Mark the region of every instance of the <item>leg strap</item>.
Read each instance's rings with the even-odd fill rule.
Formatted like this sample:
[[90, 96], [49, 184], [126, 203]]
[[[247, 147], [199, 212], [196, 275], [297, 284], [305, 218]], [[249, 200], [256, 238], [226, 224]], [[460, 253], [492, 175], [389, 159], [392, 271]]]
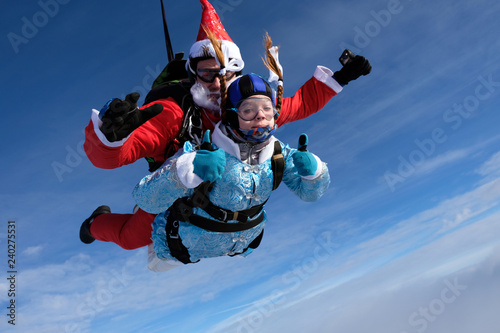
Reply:
[[179, 233], [179, 221], [175, 217], [171, 210], [169, 212], [166, 224], [166, 242], [172, 256], [181, 262], [185, 264], [192, 263], [189, 253], [186, 247], [182, 243]]

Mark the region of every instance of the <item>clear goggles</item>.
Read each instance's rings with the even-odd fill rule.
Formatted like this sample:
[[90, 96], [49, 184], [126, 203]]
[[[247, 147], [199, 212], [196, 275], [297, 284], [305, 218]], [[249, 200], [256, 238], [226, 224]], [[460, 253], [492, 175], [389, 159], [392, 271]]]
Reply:
[[[216, 68], [209, 68], [211, 69], [203, 68], [198, 68], [196, 72], [198, 78], [207, 83], [213, 83], [217, 77], [221, 76], [219, 75], [220, 69]], [[232, 78], [235, 73], [227, 70], [225, 76], [227, 81], [228, 81]]]
[[262, 112], [267, 121], [269, 121], [277, 114], [277, 110], [272, 101], [268, 98], [253, 98], [245, 100], [240, 104], [238, 108], [233, 109], [237, 114], [240, 119], [247, 121], [251, 121], [255, 119], [259, 114], [262, 110]]

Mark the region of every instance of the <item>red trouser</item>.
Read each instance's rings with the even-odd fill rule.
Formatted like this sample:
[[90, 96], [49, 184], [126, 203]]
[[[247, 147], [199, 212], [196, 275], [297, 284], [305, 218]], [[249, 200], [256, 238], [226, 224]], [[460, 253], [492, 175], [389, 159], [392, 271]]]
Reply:
[[90, 230], [93, 237], [98, 240], [108, 242], [112, 242], [127, 250], [135, 249], [146, 246], [153, 241], [151, 240], [152, 230], [152, 223], [156, 215], [148, 213], [140, 209], [135, 214], [119, 214], [107, 213], [97, 216], [92, 222], [90, 226]]

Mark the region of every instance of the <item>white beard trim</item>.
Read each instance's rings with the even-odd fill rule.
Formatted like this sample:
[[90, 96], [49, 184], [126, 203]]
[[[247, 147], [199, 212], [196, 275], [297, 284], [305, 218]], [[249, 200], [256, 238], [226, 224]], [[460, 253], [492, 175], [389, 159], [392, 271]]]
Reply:
[[[190, 89], [191, 95], [192, 93], [193, 100], [197, 105], [203, 108], [211, 111], [215, 115], [220, 115], [220, 100], [221, 100], [219, 92], [215, 93], [211, 93], [206, 87], [198, 82], [196, 82]], [[217, 95], [217, 100], [214, 99]]]

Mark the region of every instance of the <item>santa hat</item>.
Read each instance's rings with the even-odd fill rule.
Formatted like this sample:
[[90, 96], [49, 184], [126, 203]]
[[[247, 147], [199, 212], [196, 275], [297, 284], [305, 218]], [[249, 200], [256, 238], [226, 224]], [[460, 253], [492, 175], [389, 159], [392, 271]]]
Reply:
[[212, 44], [208, 38], [205, 30], [211, 31], [222, 44], [222, 50], [225, 58], [226, 68], [227, 70], [237, 72], [243, 69], [244, 65], [239, 48], [232, 40], [223, 26], [218, 15], [212, 5], [206, 0], [200, 0], [202, 8], [202, 15], [199, 32], [197, 37], [197, 41], [191, 47], [186, 65], [186, 69], [194, 74], [195, 74], [194, 68], [191, 68], [190, 64], [193, 58], [206, 58], [207, 53], [216, 59], [215, 51]]

